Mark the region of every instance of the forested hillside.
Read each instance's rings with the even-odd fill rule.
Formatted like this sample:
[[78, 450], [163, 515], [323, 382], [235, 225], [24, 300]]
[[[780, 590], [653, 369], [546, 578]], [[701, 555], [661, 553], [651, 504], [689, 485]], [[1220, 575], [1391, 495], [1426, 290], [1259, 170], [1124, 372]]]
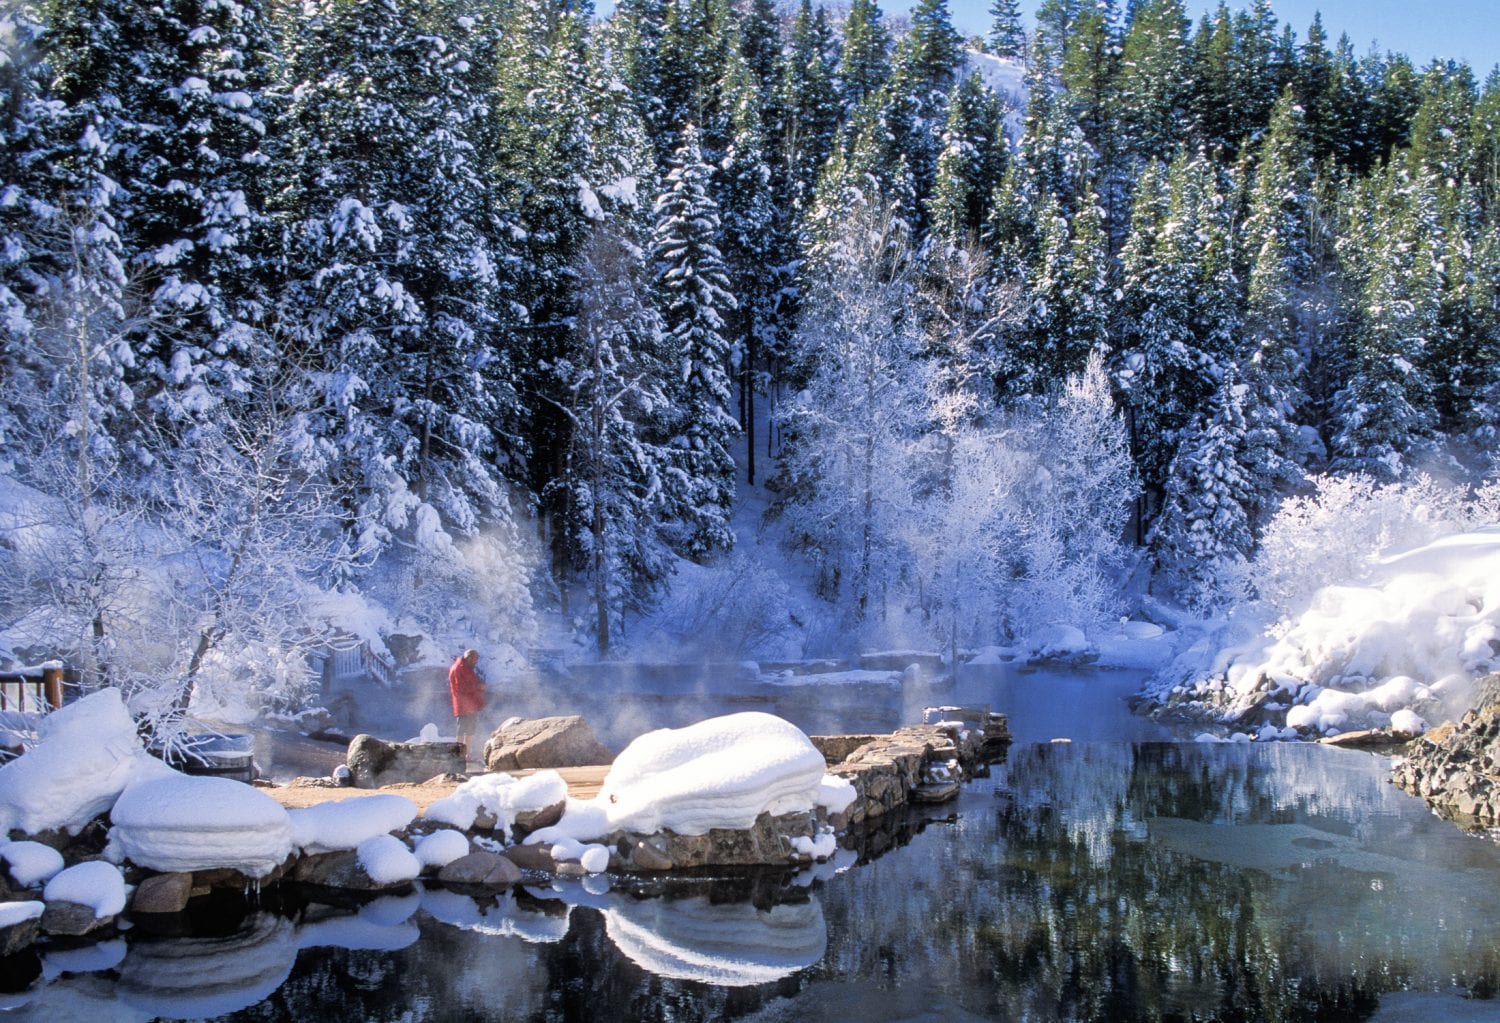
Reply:
[[[1110, 614], [1114, 575], [1133, 544], [1149, 550], [1159, 589], [1203, 610], [1221, 604], [1282, 499], [1329, 473], [1394, 483], [1424, 472], [1467, 483], [1490, 474], [1500, 419], [1500, 73], [1372, 53], [1278, 21], [1268, 0], [1189, 23], [1180, 0], [1047, 0], [1029, 36], [1013, 0], [996, 0], [988, 39], [961, 40], [942, 0], [923, 0], [899, 26], [869, 0], [838, 9], [750, 0], [625, 0], [610, 17], [555, 0], [55, 0], [11, 5], [0, 24], [0, 472], [9, 480], [0, 613], [15, 657], [63, 646], [94, 674], [171, 676], [178, 706], [215, 657], [236, 649], [236, 671], [282, 676], [323, 622], [307, 595], [372, 592], [421, 627], [466, 606], [524, 639], [540, 606], [565, 606], [604, 652], [624, 619], [661, 599], [681, 558], [712, 565], [729, 554], [736, 487], [769, 481], [787, 537], [810, 562], [833, 618], [857, 624], [899, 615], [966, 643], [1004, 638], [1063, 610], [1074, 619]], [[1025, 66], [1024, 109], [1010, 110], [974, 67]]]

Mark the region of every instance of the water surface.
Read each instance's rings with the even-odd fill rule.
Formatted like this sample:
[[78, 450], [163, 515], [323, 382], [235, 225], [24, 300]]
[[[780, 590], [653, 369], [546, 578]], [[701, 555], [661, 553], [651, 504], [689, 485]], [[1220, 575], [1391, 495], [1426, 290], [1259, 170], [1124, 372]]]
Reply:
[[[193, 937], [130, 932], [105, 947], [46, 954], [32, 983], [13, 962], [9, 1019], [147, 1019], [153, 1018], [443, 1020], [1027, 1020], [1500, 1020], [1500, 1003], [1489, 1000], [1500, 984], [1500, 849], [1487, 839], [1464, 835], [1388, 783], [1388, 761], [1372, 755], [1304, 745], [1212, 745], [1158, 741], [1154, 726], [1123, 714], [1129, 677], [1087, 675], [968, 678], [951, 695], [966, 702], [979, 694], [1011, 713], [1018, 740], [1007, 761], [968, 785], [958, 801], [889, 823], [819, 868], [664, 883], [605, 878], [515, 891], [484, 900], [436, 889], [339, 909], [282, 895]], [[864, 721], [907, 713], [907, 695], [888, 693], [859, 707]], [[829, 713], [809, 703], [808, 720]]]

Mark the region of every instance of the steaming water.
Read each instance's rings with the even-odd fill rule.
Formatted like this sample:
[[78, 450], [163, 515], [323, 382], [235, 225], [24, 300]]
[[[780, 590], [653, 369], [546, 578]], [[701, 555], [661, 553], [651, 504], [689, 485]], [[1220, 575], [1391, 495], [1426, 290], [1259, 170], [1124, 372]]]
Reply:
[[[1500, 1020], [1500, 1003], [1487, 1000], [1500, 984], [1500, 846], [1461, 833], [1388, 784], [1388, 762], [1376, 756], [1304, 745], [1231, 746], [1158, 741], [1149, 724], [1127, 716], [1121, 698], [1137, 681], [1125, 675], [967, 676], [948, 696], [1008, 711], [1018, 740], [1007, 762], [966, 786], [959, 801], [895, 823], [820, 870], [611, 888], [600, 879], [481, 901], [438, 889], [348, 910], [286, 903], [221, 923], [218, 933], [169, 938], [130, 931], [110, 955], [49, 954], [34, 984], [8, 999], [16, 1019], [202, 1017], [242, 1021], [307, 1018], [393, 1020], [943, 1020]], [[886, 726], [930, 695], [846, 691], [823, 707], [797, 693], [781, 708], [830, 732]], [[672, 682], [696, 708], [734, 697], [701, 691], [697, 679]], [[662, 719], [678, 714], [678, 699], [631, 701]], [[869, 724], [824, 729], [834, 705]], [[28, 976], [13, 960], [12, 988]]]

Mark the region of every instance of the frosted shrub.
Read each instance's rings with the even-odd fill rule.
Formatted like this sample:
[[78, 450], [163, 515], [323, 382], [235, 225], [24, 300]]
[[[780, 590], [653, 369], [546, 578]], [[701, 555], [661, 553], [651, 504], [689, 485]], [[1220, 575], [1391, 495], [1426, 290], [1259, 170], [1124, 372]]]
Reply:
[[740, 658], [768, 652], [777, 653], [779, 644], [789, 635], [793, 627], [790, 590], [777, 573], [757, 563], [751, 555], [736, 551], [707, 571], [686, 567], [677, 574], [672, 591], [658, 619], [662, 640], [677, 647], [691, 649], [704, 656]]
[[1299, 612], [1321, 587], [1332, 584], [1356, 584], [1367, 580], [1379, 559], [1491, 520], [1500, 505], [1493, 483], [1480, 491], [1474, 500], [1467, 500], [1459, 488], [1443, 487], [1424, 475], [1405, 483], [1381, 485], [1364, 475], [1316, 477], [1314, 493], [1287, 499], [1267, 527], [1251, 570], [1255, 592], [1278, 616]]

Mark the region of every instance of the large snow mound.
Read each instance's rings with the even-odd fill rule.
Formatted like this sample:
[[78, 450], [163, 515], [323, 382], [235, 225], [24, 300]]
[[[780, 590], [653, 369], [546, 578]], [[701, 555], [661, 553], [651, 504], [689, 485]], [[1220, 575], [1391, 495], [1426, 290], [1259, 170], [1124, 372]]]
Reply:
[[617, 830], [648, 834], [667, 829], [681, 835], [701, 835], [714, 828], [749, 829], [761, 813], [779, 814], [812, 809], [818, 802], [825, 773], [825, 760], [802, 731], [784, 719], [762, 712], [745, 712], [706, 720], [684, 728], [655, 730], [638, 737], [616, 758], [594, 801], [570, 800], [562, 822], [534, 833], [527, 841], [591, 840]]
[[256, 788], [228, 779], [176, 774], [129, 785], [111, 811], [110, 847], [137, 865], [165, 872], [186, 872], [230, 867], [254, 878], [265, 877], [292, 853], [291, 821], [284, 807]]
[[1384, 559], [1358, 585], [1329, 585], [1317, 590], [1305, 609], [1252, 641], [1220, 654], [1221, 669], [1176, 692], [1218, 704], [1226, 720], [1235, 720], [1253, 709], [1286, 713], [1286, 725], [1304, 734], [1321, 735], [1356, 729], [1388, 727], [1408, 732], [1459, 713], [1472, 697], [1473, 679], [1500, 666], [1500, 527], [1490, 527], [1445, 537]]
[[147, 753], [141, 745], [135, 725], [118, 690], [111, 688], [92, 693], [44, 717], [38, 726], [39, 742], [33, 749], [0, 768], [0, 836], [15, 828], [28, 834], [59, 828], [74, 833], [94, 818], [108, 811], [131, 781], [176, 773]]

